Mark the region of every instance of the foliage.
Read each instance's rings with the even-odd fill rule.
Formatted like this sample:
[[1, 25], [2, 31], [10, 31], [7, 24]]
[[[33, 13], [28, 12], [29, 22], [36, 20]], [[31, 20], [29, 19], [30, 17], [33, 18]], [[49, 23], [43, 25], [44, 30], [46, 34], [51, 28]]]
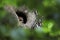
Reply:
[[[5, 38], [4, 37], [8, 38], [8, 37], [12, 39], [10, 40], [60, 40], [60, 0], [0, 0], [0, 39], [4, 40]], [[10, 24], [6, 21], [6, 23], [3, 23], [4, 20], [5, 22], [5, 19], [9, 18], [9, 16], [7, 17], [6, 18], [7, 12], [4, 12], [6, 11], [2, 8], [6, 5], [11, 5], [17, 7], [24, 5], [26, 5], [28, 8], [34, 10], [32, 9], [36, 9], [38, 12], [38, 19], [40, 19], [42, 15], [44, 18], [41, 19], [43, 19], [42, 22], [42, 26], [41, 27], [37, 27], [33, 30], [26, 28], [28, 29], [17, 27], [14, 27], [16, 26], [17, 26], [16, 23], [18, 22], [13, 21], [11, 24], [10, 22]], [[14, 26], [13, 28], [12, 24], [13, 25], [15, 25]], [[16, 24], [13, 24], [13, 23], [14, 22]], [[12, 19], [13, 20], [13, 17]], [[32, 37], [32, 38], [31, 39], [31, 37]], [[7, 38], [7, 40], [8, 40], [8, 39]], [[10, 20], [11, 20], [11, 19], [10, 19]]]

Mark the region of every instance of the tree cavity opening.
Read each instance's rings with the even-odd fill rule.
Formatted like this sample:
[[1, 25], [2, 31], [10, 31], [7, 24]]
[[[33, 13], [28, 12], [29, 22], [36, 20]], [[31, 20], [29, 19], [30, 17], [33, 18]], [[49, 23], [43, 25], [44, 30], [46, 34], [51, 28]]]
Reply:
[[18, 11], [17, 9], [16, 13], [19, 19], [19, 21], [21, 21], [25, 24], [27, 21], [27, 17], [26, 13], [25, 13], [21, 11]]

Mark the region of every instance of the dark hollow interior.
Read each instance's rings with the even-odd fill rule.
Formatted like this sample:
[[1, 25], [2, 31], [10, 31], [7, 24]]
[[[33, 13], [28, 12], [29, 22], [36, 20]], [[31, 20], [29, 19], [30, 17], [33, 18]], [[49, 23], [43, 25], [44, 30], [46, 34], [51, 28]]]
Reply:
[[23, 20], [24, 25], [27, 21], [27, 17], [25, 13], [20, 11], [16, 11], [16, 13], [18, 17], [22, 17], [23, 19]]

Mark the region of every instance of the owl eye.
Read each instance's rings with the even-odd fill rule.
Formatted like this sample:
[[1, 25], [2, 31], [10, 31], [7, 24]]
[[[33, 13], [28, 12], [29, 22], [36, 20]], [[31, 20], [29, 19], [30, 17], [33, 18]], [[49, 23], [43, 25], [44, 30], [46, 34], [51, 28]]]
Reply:
[[22, 20], [24, 24], [27, 22], [27, 17], [26, 13], [22, 12], [17, 10], [16, 13], [20, 21]]

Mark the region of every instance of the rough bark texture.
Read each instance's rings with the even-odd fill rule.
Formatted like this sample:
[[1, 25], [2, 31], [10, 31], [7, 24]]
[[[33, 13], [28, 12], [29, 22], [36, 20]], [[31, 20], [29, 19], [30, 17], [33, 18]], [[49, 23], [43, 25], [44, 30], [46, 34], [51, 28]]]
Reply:
[[18, 26], [21, 26], [31, 28], [34, 24], [36, 19], [36, 15], [35, 12], [30, 10], [24, 6], [17, 8], [15, 8], [11, 6], [8, 5], [4, 7], [7, 12], [8, 12], [13, 16], [15, 17], [12, 19], [16, 19], [17, 23], [18, 21]]

